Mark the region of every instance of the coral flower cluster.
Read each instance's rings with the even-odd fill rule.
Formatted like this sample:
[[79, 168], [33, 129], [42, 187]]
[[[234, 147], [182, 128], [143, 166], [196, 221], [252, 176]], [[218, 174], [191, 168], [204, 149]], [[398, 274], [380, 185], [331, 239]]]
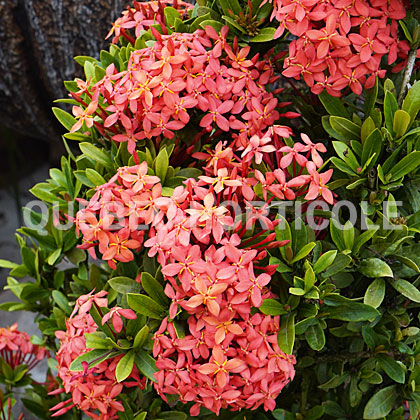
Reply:
[[291, 118], [299, 115], [291, 112], [279, 113], [278, 109], [286, 106], [290, 103], [279, 103], [272, 92], [267, 92], [265, 87], [276, 80], [271, 63], [266, 59], [259, 59], [258, 55], [248, 58], [250, 47], [240, 48], [236, 45], [232, 47], [226, 42], [227, 26], [218, 34], [212, 27], [207, 27], [206, 31], [198, 30], [193, 33], [174, 33], [170, 35], [161, 35], [152, 28], [156, 41], [153, 45], [131, 53], [126, 70], [118, 72], [114, 64], [108, 66], [104, 77], [93, 85], [79, 81], [80, 91], [71, 95], [84, 106], [74, 106], [73, 112], [77, 120], [71, 131], [79, 130], [84, 120], [89, 128], [94, 124], [102, 134], [116, 142], [127, 142], [128, 152], [133, 153], [139, 140], [161, 136], [172, 139], [175, 131], [182, 130], [191, 120], [190, 127], [201, 127], [201, 135], [215, 128], [223, 132], [231, 131], [238, 136], [245, 146], [248, 137], [263, 132], [282, 116]]
[[[130, 375], [124, 382], [118, 383], [115, 377], [115, 370], [121, 355], [107, 359], [92, 367], [86, 362], [82, 362], [84, 372], [75, 372], [70, 370], [71, 363], [78, 357], [87, 352], [85, 334], [96, 333], [97, 326], [89, 312], [93, 304], [99, 309], [107, 307], [108, 303], [106, 296], [107, 292], [102, 291], [95, 294], [92, 292], [87, 295], [83, 295], [78, 298], [73, 313], [66, 322], [66, 331], [57, 331], [56, 336], [60, 341], [60, 347], [56, 355], [58, 366], [58, 376], [62, 382], [62, 388], [52, 391], [49, 395], [55, 395], [63, 393], [71, 393], [70, 398], [54, 406], [51, 410], [56, 412], [51, 417], [59, 417], [75, 407], [83, 411], [88, 417], [98, 420], [109, 420], [118, 418], [118, 412], [124, 412], [123, 404], [117, 398], [124, 388], [136, 386], [144, 389], [145, 379], [139, 377], [138, 370], [134, 367]], [[114, 322], [115, 310], [108, 316], [104, 316], [105, 323], [111, 316]], [[123, 321], [119, 320], [117, 326]], [[124, 316], [124, 312], [119, 315]]]
[[[188, 17], [188, 10], [193, 8], [194, 6], [181, 0], [168, 1], [161, 0], [157, 1], [151, 1], [145, 2], [133, 1], [133, 7], [128, 7], [114, 23], [106, 38], [113, 36], [112, 42], [116, 44], [121, 36], [125, 38], [134, 45], [135, 43], [135, 39], [141, 36], [142, 32], [149, 29], [153, 25], [159, 24], [163, 30], [167, 30], [165, 24], [165, 18], [164, 7], [172, 7], [179, 12], [179, 18]], [[130, 30], [133, 30], [135, 37], [134, 39], [130, 33]]]
[[293, 0], [273, 0], [273, 12], [272, 17], [280, 23], [275, 36], [280, 36], [286, 29], [298, 38], [289, 44], [289, 57], [285, 59], [283, 75], [298, 79], [302, 77], [313, 93], [319, 94], [325, 89], [330, 95], [339, 96], [342, 90], [347, 87], [360, 96], [363, 87], [370, 88], [374, 85], [376, 77], [384, 77], [386, 70], [381, 67], [381, 59], [388, 54], [388, 65], [395, 63], [399, 51], [406, 52], [409, 48], [406, 41], [398, 41], [398, 20], [403, 19], [406, 13], [402, 0], [337, 0], [327, 1], [305, 0], [297, 2]]
[[48, 354], [48, 350], [44, 347], [31, 343], [31, 337], [26, 332], [18, 330], [18, 324], [16, 323], [7, 328], [0, 328], [0, 356], [8, 365], [14, 369], [20, 365], [27, 365], [28, 371], [34, 368], [40, 361], [49, 356]]
[[[276, 268], [265, 263], [270, 249], [286, 245], [287, 241], [276, 241], [275, 225], [279, 222], [269, 212], [269, 204], [275, 200], [293, 200], [301, 196], [307, 200], [322, 199], [332, 203], [334, 197], [326, 185], [332, 170], [321, 174], [316, 169], [324, 164], [321, 155], [326, 149], [321, 143], [315, 144], [305, 135], [292, 146], [286, 146], [282, 138], [289, 135], [289, 130], [281, 126], [272, 126], [264, 137], [252, 136], [245, 148], [234, 139], [231, 144], [220, 142], [214, 148], [193, 156], [205, 162], [204, 175], [186, 180], [183, 186], [176, 187], [170, 197], [164, 196], [160, 179], [148, 171], [147, 163], [121, 168], [108, 183], [97, 188], [95, 195], [77, 215], [76, 225], [83, 238], [82, 248], [89, 249], [92, 256], [96, 256], [96, 248], [113, 269], [116, 263], [130, 261], [142, 245], [151, 257], [156, 257], [165, 281], [165, 293], [170, 299], [169, 313], [154, 336], [154, 355], [157, 359], [157, 391], [165, 398], [165, 394], [177, 394], [182, 402], [193, 401], [192, 415], [198, 414], [202, 406], [218, 413], [221, 408], [239, 409], [244, 408], [254, 409], [263, 403], [266, 410], [272, 410], [279, 392], [294, 376], [294, 357], [283, 353], [277, 345], [278, 318], [251, 312], [253, 308], [258, 308], [265, 298], [272, 296], [268, 285]], [[185, 337], [177, 336], [174, 322], [185, 322]], [[274, 170], [265, 172], [250, 169], [254, 163], [263, 163]], [[255, 206], [256, 190], [265, 199], [262, 206]], [[180, 312], [188, 314], [188, 321], [179, 321]], [[244, 219], [238, 209], [248, 212]]]

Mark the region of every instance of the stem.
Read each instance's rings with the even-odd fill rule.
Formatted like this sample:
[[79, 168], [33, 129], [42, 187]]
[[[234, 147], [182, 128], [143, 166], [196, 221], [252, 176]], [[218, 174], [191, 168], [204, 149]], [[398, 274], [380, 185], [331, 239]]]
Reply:
[[417, 48], [412, 48], [409, 53], [405, 70], [402, 83], [398, 100], [398, 104], [400, 107], [402, 103], [406, 93], [411, 78], [415, 63], [417, 54]]

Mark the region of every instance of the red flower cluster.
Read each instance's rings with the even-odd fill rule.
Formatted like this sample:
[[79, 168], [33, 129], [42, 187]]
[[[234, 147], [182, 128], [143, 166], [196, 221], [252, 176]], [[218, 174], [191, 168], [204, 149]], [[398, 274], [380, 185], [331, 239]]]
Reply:
[[69, 369], [72, 362], [79, 356], [87, 352], [85, 334], [97, 332], [97, 326], [89, 312], [92, 305], [96, 305], [99, 309], [108, 305], [106, 297], [107, 292], [102, 291], [96, 294], [91, 293], [79, 297], [72, 315], [66, 321], [67, 331], [57, 331], [56, 336], [60, 341], [60, 347], [56, 355], [58, 364], [58, 375], [63, 383], [63, 387], [51, 392], [50, 396], [62, 393], [71, 393], [70, 398], [54, 406], [51, 410], [56, 411], [51, 417], [61, 416], [74, 407], [76, 407], [85, 413], [90, 418], [98, 420], [105, 420], [118, 419], [118, 412], [124, 411], [124, 407], [117, 397], [122, 392], [123, 388], [137, 386], [144, 388], [146, 379], [141, 379], [135, 367], [127, 380], [121, 383], [116, 383], [115, 370], [117, 365], [122, 356], [110, 358], [89, 369], [88, 362], [83, 362], [83, 371], [79, 374]]
[[[115, 176], [106, 184], [100, 187], [85, 209], [78, 211], [76, 223], [83, 236], [83, 247], [92, 250], [95, 245], [114, 269], [116, 262], [134, 258], [131, 249], [137, 249], [146, 232], [137, 230], [140, 223], [148, 232], [144, 244], [150, 257], [156, 256], [166, 281], [165, 293], [171, 300], [169, 315], [155, 334], [154, 355], [158, 358], [157, 389], [160, 394], [178, 394], [182, 402], [195, 401], [191, 415], [198, 414], [202, 405], [215, 412], [225, 407], [254, 409], [263, 403], [266, 410], [273, 410], [275, 398], [294, 375], [294, 357], [283, 354], [275, 341], [280, 319], [258, 314], [252, 315], [252, 308], [259, 307], [264, 299], [271, 296], [268, 286], [275, 267], [264, 263], [268, 250], [286, 244], [275, 240], [274, 228], [277, 222], [268, 211], [272, 200], [292, 200], [301, 195], [310, 201], [320, 196], [332, 204], [333, 194], [325, 185], [333, 172], [318, 173], [317, 168], [324, 164], [320, 154], [326, 151], [324, 145], [312, 143], [308, 136], [302, 135], [303, 143], [286, 146], [282, 140], [290, 134], [288, 127], [272, 126], [264, 137], [253, 136], [245, 147], [235, 139], [229, 147], [220, 141], [213, 150], [196, 153], [194, 157], [207, 161], [203, 177], [185, 180], [185, 186], [176, 187], [170, 197], [162, 196], [162, 187], [157, 177], [149, 174], [146, 162], [136, 166], [120, 168]], [[185, 337], [179, 338], [172, 322], [182, 310], [189, 314]], [[266, 164], [271, 170], [265, 173], [250, 170], [254, 162]], [[263, 206], [257, 207], [252, 201], [258, 198], [255, 192], [259, 189], [264, 199]], [[237, 213], [238, 209], [248, 213], [245, 219]], [[250, 229], [254, 236], [245, 236]], [[109, 229], [117, 229], [118, 233], [111, 233]]]
[[0, 328], [0, 356], [8, 365], [14, 369], [18, 366], [24, 364], [28, 366], [28, 371], [34, 368], [40, 361], [49, 356], [48, 350], [42, 346], [31, 344], [31, 338], [25, 331], [19, 331], [17, 323], [16, 323], [7, 328]]
[[169, 6], [174, 8], [180, 12], [180, 19], [184, 16], [188, 17], [188, 10], [192, 9], [194, 6], [181, 0], [168, 1], [161, 0], [157, 1], [150, 1], [144, 2], [134, 1], [134, 7], [129, 7], [123, 12], [121, 17], [116, 20], [112, 25], [112, 27], [107, 36], [106, 39], [114, 34], [112, 41], [113, 43], [117, 43], [121, 35], [134, 45], [136, 40], [128, 33], [127, 29], [134, 29], [134, 33], [136, 38], [140, 37], [142, 32], [149, 29], [153, 25], [160, 24], [162, 29], [166, 31], [164, 8]]
[[[89, 127], [94, 123], [101, 133], [116, 142], [127, 142], [129, 152], [133, 154], [137, 143], [141, 139], [162, 136], [172, 139], [175, 131], [183, 129], [191, 121], [203, 128], [204, 133], [209, 132], [214, 128], [227, 132], [231, 130], [238, 134], [244, 146], [250, 136], [261, 133], [281, 116], [296, 117], [295, 113], [278, 114], [277, 108], [284, 107], [290, 103], [279, 103], [272, 93], [265, 90], [266, 85], [276, 80], [269, 60], [259, 60], [258, 55], [248, 59], [249, 48], [230, 47], [226, 42], [227, 26], [218, 35], [212, 27], [207, 27], [206, 32], [198, 30], [192, 34], [176, 33], [164, 36], [152, 29], [157, 40], [153, 46], [132, 52], [126, 70], [118, 73], [113, 63], [107, 68], [105, 77], [92, 86], [79, 81], [80, 91], [71, 95], [85, 107], [74, 107], [73, 111], [78, 120], [71, 131], [79, 130], [82, 119]], [[90, 97], [89, 107], [82, 99], [84, 92]], [[105, 109], [97, 104], [101, 94]], [[94, 114], [104, 121], [93, 121]]]
[[406, 42], [397, 40], [398, 20], [405, 18], [405, 8], [401, 0], [334, 0], [330, 1], [306, 0], [270, 0], [274, 7], [272, 17], [281, 23], [275, 34], [280, 37], [286, 29], [299, 38], [289, 44], [289, 57], [285, 59], [283, 75], [297, 79], [301, 76], [314, 94], [320, 94], [325, 88], [330, 95], [339, 96], [342, 89], [349, 87], [356, 94], [361, 95], [362, 85], [370, 89], [375, 83], [376, 76], [384, 77], [386, 71], [380, 67], [382, 57], [388, 54], [388, 64], [393, 64], [396, 60], [399, 49], [404, 49]]

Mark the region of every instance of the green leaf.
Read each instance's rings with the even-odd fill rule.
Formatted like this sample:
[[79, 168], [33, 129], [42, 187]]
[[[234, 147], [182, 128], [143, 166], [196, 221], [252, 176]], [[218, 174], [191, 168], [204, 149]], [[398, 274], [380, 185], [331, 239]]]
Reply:
[[337, 116], [332, 116], [328, 119], [333, 130], [341, 136], [343, 136], [349, 140], [360, 140], [360, 135], [361, 131], [361, 127], [349, 120], [349, 119]]
[[323, 330], [319, 323], [315, 324], [317, 325], [313, 325], [308, 328], [305, 333], [305, 337], [308, 344], [312, 349], [316, 351], [320, 351], [324, 348], [326, 340], [325, 339], [325, 335]]
[[396, 163], [385, 176], [390, 176], [389, 182], [395, 182], [420, 166], [420, 151], [415, 151], [406, 156]]
[[228, 15], [228, 17], [232, 13], [237, 16], [242, 12], [242, 10], [238, 0], [220, 0], [219, 3], [222, 8], [224, 15]]
[[121, 382], [128, 378], [133, 370], [135, 357], [135, 352], [132, 350], [130, 350], [121, 358], [116, 367], [115, 374], [115, 375], [117, 382]]
[[329, 318], [344, 321], [356, 322], [363, 321], [373, 321], [380, 313], [374, 308], [368, 305], [356, 302], [347, 302], [337, 306], [325, 308]]
[[223, 15], [222, 17], [226, 22], [229, 25], [227, 26], [231, 26], [234, 28], [238, 30], [244, 34], [248, 34], [247, 33], [244, 27], [242, 27], [240, 23], [239, 23], [234, 19], [231, 18], [231, 17]]
[[364, 143], [363, 147], [362, 154], [361, 162], [362, 168], [366, 165], [369, 159], [375, 154], [375, 156], [371, 159], [369, 165], [368, 163], [368, 168], [373, 167], [380, 155], [382, 150], [383, 142], [382, 135], [379, 129], [376, 129], [371, 132]]
[[206, 20], [200, 23], [201, 28], [205, 29], [206, 25], [207, 26], [213, 27], [216, 31], [216, 32], [220, 33], [221, 30], [224, 25], [221, 22], [213, 20]]
[[354, 244], [352, 251], [352, 252], [355, 256], [359, 251], [362, 246], [363, 245], [372, 238], [378, 229], [380, 227], [376, 227], [374, 228], [370, 228], [357, 237]]
[[89, 365], [89, 368], [93, 367], [108, 359], [109, 358], [113, 357], [118, 353], [109, 350], [101, 349], [94, 349], [77, 357], [71, 364], [69, 368], [70, 371], [83, 371], [82, 362], [86, 361]]
[[150, 330], [149, 329], [147, 325], [144, 325], [141, 329], [136, 335], [135, 340], [134, 338], [133, 348], [137, 348], [142, 346], [145, 342], [148, 336]]
[[334, 243], [340, 251], [344, 251], [346, 248], [346, 246], [344, 242], [343, 233], [341, 229], [341, 224], [335, 218], [330, 220], [330, 234], [332, 239]]
[[165, 180], [168, 169], [169, 163], [169, 159], [166, 147], [161, 150], [160, 150], [158, 155], [155, 160], [154, 165], [156, 177], [157, 175], [160, 179], [163, 186], [165, 181]]
[[396, 385], [392, 385], [382, 389], [377, 392], [370, 398], [365, 407], [363, 415], [363, 419], [368, 420], [372, 420], [381, 419], [386, 416], [390, 413], [394, 405], [395, 400], [397, 395], [396, 390]]
[[144, 271], [141, 276], [141, 284], [146, 293], [156, 302], [165, 307], [166, 307], [168, 303], [168, 299], [164, 292], [162, 285], [150, 274]]
[[345, 243], [346, 249], [351, 250], [354, 244], [354, 239], [355, 231], [351, 221], [347, 221], [344, 226], [342, 231], [344, 243]]
[[404, 296], [413, 301], [417, 303], [420, 303], [420, 291], [411, 283], [406, 280], [402, 279], [398, 279], [394, 281], [391, 281], [391, 285], [400, 293]]
[[123, 294], [132, 293], [139, 293], [141, 289], [141, 285], [137, 282], [134, 280], [127, 277], [121, 277], [115, 277], [109, 280], [108, 281], [108, 282], [112, 289], [119, 293]]
[[61, 292], [57, 290], [53, 290], [52, 293], [52, 297], [55, 302], [65, 313], [65, 314], [69, 316], [72, 312], [72, 308], [71, 308], [65, 295]]
[[86, 142], [81, 142], [79, 146], [83, 154], [84, 154], [88, 157], [94, 161], [99, 163], [107, 167], [113, 167], [113, 165], [112, 161], [110, 157], [107, 153], [90, 143]]
[[385, 91], [384, 104], [384, 109], [385, 123], [386, 127], [392, 136], [394, 136], [393, 126], [394, 122], [394, 115], [395, 113], [398, 109], [398, 105], [397, 100], [393, 94], [389, 91]]
[[52, 109], [55, 116], [62, 125], [69, 131], [71, 130], [71, 129], [77, 121], [76, 120], [72, 115], [61, 109], [57, 107], [53, 107]]
[[155, 319], [162, 319], [164, 316], [165, 308], [146, 295], [128, 293], [127, 295], [128, 303], [131, 309], [135, 310], [136, 312]]
[[368, 287], [365, 293], [364, 298], [364, 304], [377, 308], [380, 306], [385, 296], [385, 290], [386, 288], [384, 279], [378, 278], [373, 281]]
[[292, 263], [294, 263], [306, 257], [312, 250], [315, 246], [316, 245], [315, 242], [311, 242], [302, 247], [294, 257], [292, 261]]
[[181, 17], [179, 13], [175, 8], [166, 6], [164, 9], [165, 22], [169, 27], [174, 28], [175, 22], [176, 19], [180, 19]]
[[187, 414], [177, 411], [170, 410], [172, 411], [161, 412], [158, 414], [160, 419], [175, 420], [185, 420], [188, 418]]
[[306, 271], [305, 270], [304, 283], [304, 287], [305, 293], [309, 292], [311, 290], [315, 283], [316, 277], [315, 279], [315, 274], [312, 268], [308, 262], [306, 260], [304, 267]]
[[339, 141], [333, 141], [332, 143], [335, 150], [338, 156], [355, 172], [357, 172], [360, 167], [360, 165], [356, 157], [350, 148], [346, 143]]
[[106, 183], [106, 181], [98, 172], [93, 169], [89, 168], [87, 168], [86, 171], [86, 175], [89, 180], [96, 186], [102, 185]]
[[378, 258], [368, 258], [362, 260], [359, 266], [359, 271], [368, 278], [387, 277], [393, 277], [393, 273], [392, 270], [386, 262]]
[[249, 42], [265, 42], [272, 41], [275, 33], [276, 29], [272, 27], [264, 27], [266, 28], [262, 28], [258, 35], [255, 36], [249, 39]]
[[410, 115], [411, 125], [414, 121], [420, 109], [420, 81], [418, 81], [410, 88], [403, 102], [402, 106], [402, 110], [406, 111]]
[[352, 258], [347, 255], [340, 253], [338, 253], [333, 263], [327, 269], [322, 275], [324, 278], [332, 276], [341, 272], [351, 263], [352, 259]]
[[277, 337], [277, 341], [280, 348], [284, 353], [288, 354], [292, 354], [295, 338], [295, 327], [294, 323], [295, 319], [295, 313], [291, 313], [286, 315], [281, 316], [280, 326]]
[[397, 110], [394, 115], [393, 126], [393, 130], [395, 134], [396, 138], [402, 137], [406, 132], [409, 126], [410, 122], [410, 116], [406, 111], [402, 110]]
[[[276, 240], [279, 241], [287, 240], [291, 241], [292, 238], [289, 224], [283, 216], [279, 215], [278, 217], [281, 221], [276, 227], [275, 225]], [[284, 260], [289, 260], [286, 256], [286, 250], [287, 246], [285, 247], [280, 247], [280, 252]], [[289, 241], [289, 247], [292, 245]]]
[[113, 348], [112, 344], [110, 342], [106, 337], [106, 335], [102, 333], [97, 332], [95, 333], [85, 333], [86, 347], [88, 349], [104, 349], [109, 350]]
[[329, 114], [333, 116], [339, 116], [345, 118], [351, 118], [341, 99], [334, 97], [330, 95], [324, 90], [318, 97]]
[[19, 266], [19, 264], [6, 260], [2, 259], [0, 259], [0, 267], [2, 268], [13, 269]]
[[323, 255], [322, 254], [319, 258], [315, 263], [313, 267], [314, 270], [316, 274], [317, 274], [323, 271], [329, 267], [334, 261], [337, 255], [337, 250], [326, 251]]
[[284, 307], [281, 303], [273, 299], [264, 299], [259, 309], [263, 314], [274, 316], [283, 315], [287, 314], [287, 312]]
[[141, 349], [137, 351], [135, 358], [135, 364], [138, 370], [142, 373], [148, 378], [154, 382], [158, 382], [154, 377], [154, 373], [158, 372], [158, 369], [156, 367], [155, 360], [145, 351]]
[[405, 371], [401, 364], [400, 364], [395, 360], [389, 356], [380, 354], [376, 356], [379, 365], [392, 380], [396, 382], [401, 384], [405, 383]]
[[370, 89], [366, 91], [365, 96], [364, 111], [366, 116], [370, 115], [371, 110], [374, 108], [377, 99], [378, 93], [378, 86], [379, 88], [378, 78], [376, 78], [375, 85]]

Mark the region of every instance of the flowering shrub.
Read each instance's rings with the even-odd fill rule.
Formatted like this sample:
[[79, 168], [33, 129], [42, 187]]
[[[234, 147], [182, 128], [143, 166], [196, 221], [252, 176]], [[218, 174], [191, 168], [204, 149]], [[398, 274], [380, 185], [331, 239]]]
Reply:
[[[23, 264], [0, 262], [11, 271], [8, 284], [20, 301], [1, 304], [4, 310], [30, 310], [41, 315], [36, 318], [47, 347], [55, 352], [57, 363], [48, 362], [57, 379], [33, 387], [26, 405], [40, 417], [112, 419], [242, 419], [403, 419], [420, 415], [419, 384], [419, 236], [420, 82], [414, 83], [420, 31], [414, 10], [399, 1], [299, 1], [222, 0], [218, 2], [134, 2], [113, 25], [108, 35], [113, 41], [108, 51], [101, 51], [100, 58], [76, 57], [87, 77], [65, 83], [73, 113], [54, 107], [54, 113], [67, 131], [64, 136], [68, 154], [47, 181], [30, 190], [49, 209], [44, 214], [25, 208], [26, 224], [17, 234]], [[35, 283], [16, 279], [33, 276]], [[305, 83], [294, 85], [302, 77]]]

